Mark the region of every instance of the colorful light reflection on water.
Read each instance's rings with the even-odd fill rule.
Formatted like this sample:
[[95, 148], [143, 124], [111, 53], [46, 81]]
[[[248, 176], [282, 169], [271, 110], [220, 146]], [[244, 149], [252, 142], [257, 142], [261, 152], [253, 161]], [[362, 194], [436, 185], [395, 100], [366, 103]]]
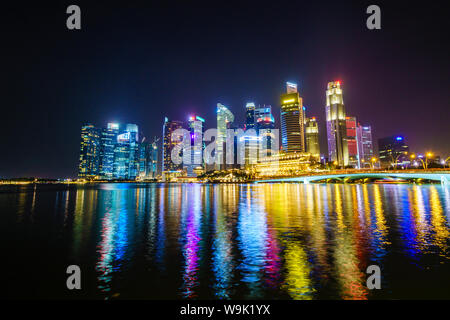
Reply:
[[[83, 298], [105, 298], [234, 299], [360, 299], [383, 298], [450, 298], [450, 260], [449, 244], [450, 190], [440, 185], [411, 185], [277, 184], [211, 185], [189, 184], [109, 184], [95, 187], [69, 187], [63, 190], [46, 190], [44, 186], [25, 187], [0, 193], [0, 207], [4, 213], [3, 236], [21, 240], [10, 250], [40, 250], [48, 252], [49, 258], [36, 268], [51, 266], [60, 271], [67, 263], [79, 264], [87, 281]], [[382, 272], [382, 290], [367, 290], [365, 269], [372, 264], [380, 265]], [[35, 291], [34, 295], [72, 297], [55, 284]], [[21, 270], [16, 264], [25, 263], [25, 255], [7, 261], [10, 270]]]

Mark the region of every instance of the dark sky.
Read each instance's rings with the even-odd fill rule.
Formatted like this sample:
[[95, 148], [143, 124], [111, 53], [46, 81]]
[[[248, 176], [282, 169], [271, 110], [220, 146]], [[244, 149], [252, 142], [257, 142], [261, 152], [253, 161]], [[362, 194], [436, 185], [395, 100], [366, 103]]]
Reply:
[[[403, 134], [414, 152], [430, 150], [449, 157], [450, 75], [449, 15], [441, 1], [428, 1], [415, 6], [410, 1], [370, 2], [332, 1], [247, 2], [213, 1], [203, 3], [192, 1], [137, 2], [81, 1], [35, 1], [30, 4], [2, 5], [1, 50], [1, 108], [2, 130], [0, 166], [0, 177], [36, 176], [41, 177], [75, 177], [77, 173], [80, 133], [80, 127], [85, 121], [104, 126], [108, 122], [136, 123], [147, 137], [161, 136], [163, 117], [185, 121], [189, 114], [195, 113], [207, 119], [207, 128], [215, 127], [215, 110], [217, 101], [228, 105], [242, 124], [246, 101], [272, 105], [279, 125], [279, 96], [284, 90], [285, 81], [297, 81], [309, 116], [317, 116], [321, 126], [321, 150], [326, 153], [325, 112], [325, 89], [328, 81], [341, 80], [344, 86], [344, 100], [348, 115], [356, 116], [359, 123], [372, 125], [375, 140], [383, 136]], [[80, 5], [82, 12], [82, 31], [69, 31], [66, 27], [66, 7], [71, 4]], [[371, 31], [366, 28], [366, 7], [374, 3], [379, 4], [382, 12], [382, 30]]]

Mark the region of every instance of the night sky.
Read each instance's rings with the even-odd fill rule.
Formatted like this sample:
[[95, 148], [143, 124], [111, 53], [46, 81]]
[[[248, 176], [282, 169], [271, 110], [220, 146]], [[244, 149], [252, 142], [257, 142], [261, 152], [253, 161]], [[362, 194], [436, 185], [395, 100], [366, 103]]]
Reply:
[[[227, 105], [235, 115], [237, 124], [243, 124], [246, 101], [253, 101], [257, 104], [271, 104], [279, 127], [279, 96], [285, 91], [285, 81], [297, 82], [309, 116], [317, 116], [321, 131], [321, 152], [326, 154], [325, 109], [325, 91], [327, 83], [334, 80], [342, 80], [347, 115], [356, 116], [359, 123], [372, 125], [374, 140], [391, 135], [404, 135], [413, 152], [433, 151], [443, 156], [449, 156], [450, 75], [449, 14], [442, 1], [428, 1], [415, 6], [409, 1], [395, 1], [395, 5], [381, 2], [320, 1], [250, 2], [211, 1], [203, 3], [193, 1], [165, 2], [58, 1], [52, 4], [48, 1], [35, 1], [31, 4], [2, 5], [1, 50], [1, 108], [2, 130], [0, 168], [0, 178], [29, 176], [55, 178], [76, 177], [78, 168], [80, 126], [87, 121], [103, 127], [108, 122], [136, 123], [146, 137], [161, 136], [164, 116], [177, 120], [186, 120], [191, 113], [206, 118], [206, 128], [215, 127], [215, 112], [217, 101]], [[80, 5], [82, 13], [82, 31], [71, 31], [66, 28], [66, 7], [71, 4]], [[371, 4], [380, 4], [382, 15], [382, 29], [371, 31], [366, 28], [366, 7]]]

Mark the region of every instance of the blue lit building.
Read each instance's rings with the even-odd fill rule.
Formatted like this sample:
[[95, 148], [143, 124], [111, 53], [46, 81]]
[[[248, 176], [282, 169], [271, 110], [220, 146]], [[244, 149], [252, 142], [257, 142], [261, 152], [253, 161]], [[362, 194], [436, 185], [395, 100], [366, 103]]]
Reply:
[[193, 169], [199, 168], [203, 168], [203, 151], [205, 146], [203, 141], [204, 123], [204, 119], [198, 116], [190, 116], [188, 123], [188, 129], [190, 134], [191, 144], [191, 148], [190, 163], [185, 166], [188, 176], [196, 176]]
[[248, 102], [246, 105], [246, 117], [245, 130], [252, 129], [256, 128], [255, 127], [255, 103], [251, 102]]
[[100, 130], [91, 124], [86, 124], [82, 126], [81, 131], [80, 155], [79, 162], [79, 170], [78, 177], [83, 178], [94, 179], [99, 177], [100, 171], [100, 153], [101, 147]]
[[182, 170], [182, 165], [173, 162], [171, 153], [173, 148], [178, 144], [182, 142], [182, 136], [178, 139], [172, 139], [172, 134], [178, 129], [182, 129], [184, 124], [180, 121], [170, 120], [165, 116], [163, 127], [163, 136], [162, 159], [162, 173], [175, 171]]
[[157, 144], [158, 140], [155, 136], [154, 142], [149, 142], [144, 137], [139, 145], [139, 163], [138, 170], [139, 174], [138, 174], [141, 179], [153, 179], [157, 177], [158, 171], [158, 148]]
[[116, 145], [114, 149], [114, 156], [113, 177], [116, 179], [125, 179], [132, 180], [138, 178], [139, 160], [139, 139], [138, 126], [134, 124], [126, 124], [123, 128], [121, 128], [117, 136]]
[[117, 137], [119, 130], [119, 124], [115, 123], [108, 123], [107, 127], [101, 129], [101, 137], [100, 170], [100, 174], [101, 178], [109, 180], [113, 179], [114, 169], [114, 153], [117, 142]]

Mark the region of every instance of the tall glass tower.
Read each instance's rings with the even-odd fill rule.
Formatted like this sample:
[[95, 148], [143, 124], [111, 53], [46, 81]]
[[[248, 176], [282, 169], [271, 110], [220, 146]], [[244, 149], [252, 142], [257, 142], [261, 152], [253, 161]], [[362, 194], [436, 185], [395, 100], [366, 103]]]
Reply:
[[326, 113], [327, 135], [328, 145], [329, 161], [335, 162], [338, 166], [347, 166], [349, 163], [349, 158], [347, 141], [346, 120], [346, 116], [343, 98], [343, 92], [339, 81], [329, 82], [326, 91]]
[[100, 130], [91, 124], [84, 124], [81, 129], [81, 142], [80, 149], [79, 168], [79, 172], [78, 176], [81, 178], [94, 178], [100, 175], [100, 157], [101, 147]]
[[170, 121], [166, 116], [165, 118], [163, 128], [163, 136], [162, 159], [162, 172], [169, 171], [174, 171], [181, 170], [183, 166], [173, 163], [171, 153], [173, 148], [178, 144], [182, 142], [182, 136], [177, 140], [172, 139], [172, 134], [175, 130], [183, 128], [183, 122], [174, 120]]
[[134, 124], [127, 124], [124, 129], [120, 129], [120, 133], [117, 137], [117, 142], [115, 147], [114, 156], [114, 178], [119, 179], [135, 179], [139, 174], [138, 170], [139, 166], [139, 141], [138, 126]]
[[190, 136], [190, 147], [191, 145], [190, 163], [186, 167], [188, 176], [195, 176], [194, 169], [198, 167], [203, 167], [203, 152], [204, 146], [203, 141], [204, 123], [204, 119], [198, 116], [191, 116], [189, 119], [188, 124]]
[[371, 126], [363, 126], [358, 123], [357, 131], [357, 135], [358, 147], [360, 159], [360, 167], [369, 166], [371, 159], [374, 155], [373, 143]]
[[227, 137], [227, 128], [229, 128], [231, 124], [234, 120], [234, 116], [231, 112], [224, 104], [218, 103], [217, 106], [217, 122], [216, 157], [217, 161], [216, 162], [216, 169], [218, 170], [226, 168], [225, 148], [225, 144]]
[[102, 128], [101, 135], [101, 151], [100, 172], [101, 178], [109, 180], [113, 179], [114, 165], [114, 152], [117, 141], [117, 137], [119, 130], [119, 124], [115, 123], [108, 123], [107, 128]]
[[293, 83], [287, 82], [287, 93], [282, 95], [281, 96], [281, 125], [282, 145], [283, 151], [287, 153], [300, 152], [305, 152], [305, 143], [304, 132], [305, 114], [303, 105], [303, 101], [297, 90], [297, 85]]
[[357, 122], [356, 117], [346, 117], [346, 123], [347, 141], [349, 160], [349, 165], [358, 168], [360, 167], [360, 156], [359, 147], [357, 139]]
[[318, 124], [315, 117], [308, 117], [310, 118], [306, 118], [305, 128], [306, 146], [306, 151], [312, 155], [312, 156], [318, 160], [320, 159], [319, 133], [319, 129]]
[[252, 129], [255, 127], [255, 103], [251, 102], [248, 102], [246, 105], [246, 117], [245, 130]]

